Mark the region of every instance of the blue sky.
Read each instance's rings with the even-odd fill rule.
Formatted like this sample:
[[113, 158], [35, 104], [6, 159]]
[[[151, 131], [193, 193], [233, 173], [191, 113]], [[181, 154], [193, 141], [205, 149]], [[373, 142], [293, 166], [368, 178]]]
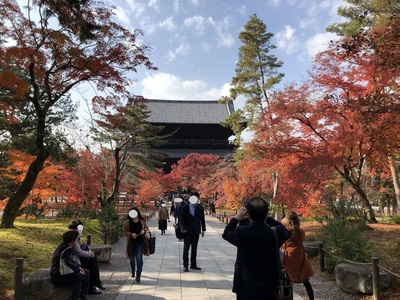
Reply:
[[153, 48], [149, 56], [154, 65], [158, 67], [158, 71], [148, 71], [140, 67], [137, 74], [132, 74], [137, 81], [133, 92], [150, 99], [200, 100], [216, 100], [228, 93], [230, 80], [233, 76], [240, 45], [238, 35], [254, 12], [267, 26], [267, 30], [275, 35], [271, 42], [278, 47], [272, 53], [285, 63], [280, 71], [286, 74], [282, 83], [299, 82], [306, 76], [314, 55], [325, 48], [330, 40], [336, 37], [326, 31], [327, 26], [340, 20], [337, 14], [337, 7], [345, 5], [344, 0], [118, 0], [111, 3], [116, 6], [117, 22], [130, 29], [143, 29], [144, 35], [140, 41], [147, 43]]

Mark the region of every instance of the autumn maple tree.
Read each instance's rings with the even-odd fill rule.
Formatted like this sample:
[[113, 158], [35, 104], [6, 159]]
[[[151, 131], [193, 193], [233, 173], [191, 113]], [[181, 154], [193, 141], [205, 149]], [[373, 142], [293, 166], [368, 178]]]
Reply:
[[[129, 77], [142, 65], [150, 69], [155, 69], [146, 55], [148, 47], [139, 43], [137, 37], [141, 31], [131, 32], [113, 21], [113, 9], [100, 2], [92, 1], [33, 1], [22, 7], [15, 0], [0, 0], [0, 30], [2, 34], [0, 42], [0, 80], [1, 89], [13, 92], [15, 101], [29, 102], [34, 108], [34, 117], [36, 124], [35, 143], [36, 149], [35, 158], [30, 165], [23, 180], [6, 204], [0, 226], [4, 228], [13, 227], [15, 217], [21, 205], [29, 194], [50, 153], [45, 144], [45, 135], [48, 124], [48, 114], [57, 103], [72, 101], [71, 92], [83, 83], [91, 83], [96, 89], [98, 95], [92, 99], [104, 108], [111, 108], [115, 105], [128, 100], [132, 95], [127, 89], [131, 81]], [[12, 115], [12, 106], [2, 103], [4, 115]]]
[[[72, 187], [74, 183], [63, 175], [68, 174], [68, 170], [63, 164], [57, 163], [53, 160], [50, 159], [46, 161], [43, 171], [39, 175], [30, 193], [21, 206], [22, 211], [26, 210], [27, 207], [34, 206], [38, 209], [45, 210], [46, 200], [59, 196]], [[9, 150], [7, 154], [9, 162], [6, 167], [0, 168], [2, 175], [3, 183], [5, 179], [9, 183], [6, 187], [12, 191], [13, 187], [18, 187], [23, 180], [31, 162], [34, 160], [34, 156], [21, 151]], [[1, 201], [0, 203], [0, 208], [3, 209]], [[70, 201], [74, 202], [74, 199], [67, 199]]]
[[183, 158], [178, 161], [177, 164], [172, 165], [172, 170], [169, 176], [176, 178], [182, 187], [188, 190], [194, 191], [198, 191], [202, 197], [208, 197], [211, 195], [204, 195], [201, 189], [202, 183], [205, 180], [215, 172], [218, 165], [219, 160], [221, 159], [218, 155], [206, 154], [191, 153], [184, 158]]
[[[398, 76], [399, 71], [398, 62], [400, 58], [399, 45], [399, 30], [400, 22], [398, 1], [375, 0], [371, 1], [361, 0], [363, 1], [345, 0], [350, 6], [345, 6], [339, 7], [338, 12], [339, 15], [346, 18], [344, 22], [332, 24], [327, 30], [338, 34], [343, 37], [337, 47], [337, 51], [341, 52], [343, 56], [350, 60], [359, 60], [363, 58], [366, 60], [373, 56], [372, 60], [375, 65], [376, 74], [385, 80], [391, 78], [395, 81]], [[387, 157], [388, 164], [390, 169], [396, 200], [393, 204], [394, 212], [400, 213], [400, 183], [398, 170], [399, 160], [398, 147], [393, 147], [390, 142], [386, 148], [382, 149]], [[380, 93], [379, 97], [372, 96], [378, 103], [384, 101], [390, 105], [392, 111], [397, 101], [393, 101], [398, 95], [398, 88], [394, 82], [389, 82], [384, 87], [380, 79], [381, 87], [385, 89], [385, 93]]]

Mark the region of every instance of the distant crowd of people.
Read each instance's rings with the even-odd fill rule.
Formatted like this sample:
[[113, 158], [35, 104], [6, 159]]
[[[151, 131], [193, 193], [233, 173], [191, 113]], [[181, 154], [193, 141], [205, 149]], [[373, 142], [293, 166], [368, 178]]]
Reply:
[[[256, 300], [277, 299], [277, 288], [279, 283], [276, 247], [282, 249], [283, 258], [280, 258], [287, 273], [294, 283], [304, 283], [309, 300], [314, 300], [314, 292], [309, 280], [314, 274], [313, 268], [304, 249], [305, 232], [300, 227], [300, 220], [295, 211], [289, 211], [285, 214], [280, 222], [269, 216], [269, 205], [267, 201], [258, 197], [247, 199], [244, 207], [240, 208], [234, 218], [227, 224], [222, 237], [237, 248], [236, 261], [234, 267], [233, 290], [238, 300]], [[100, 278], [99, 265], [95, 254], [85, 245], [81, 243], [80, 239], [83, 229], [83, 223], [78, 220], [72, 220], [68, 226], [69, 230], [64, 233], [62, 242], [54, 252], [50, 274], [51, 282], [55, 284], [72, 285], [73, 289], [69, 300], [88, 299], [88, 294], [98, 294], [105, 289]], [[197, 249], [200, 236], [204, 237], [206, 230], [205, 215], [207, 210], [199, 200], [199, 193], [174, 198], [169, 211], [165, 202], [160, 203], [158, 214], [158, 228], [164, 236], [171, 216], [177, 238], [184, 243], [182, 256], [183, 260], [183, 272], [189, 272], [189, 269], [200, 271], [201, 267], [197, 264]], [[149, 242], [151, 234], [146, 221], [138, 208], [132, 207], [128, 212], [127, 217], [122, 228], [123, 233], [126, 238], [126, 256], [129, 260], [131, 271], [131, 275], [137, 283], [140, 283], [143, 269], [143, 255], [149, 255]], [[61, 268], [61, 263], [66, 263], [71, 269], [67, 275]], [[208, 206], [211, 212], [216, 209]]]

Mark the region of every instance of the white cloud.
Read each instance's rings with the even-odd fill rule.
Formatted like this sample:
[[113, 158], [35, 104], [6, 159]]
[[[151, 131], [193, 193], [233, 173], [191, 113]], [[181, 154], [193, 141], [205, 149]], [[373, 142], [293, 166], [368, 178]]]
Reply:
[[189, 54], [190, 46], [188, 43], [182, 43], [176, 48], [172, 50], [169, 50], [167, 56], [168, 61], [172, 61], [176, 59], [177, 59], [178, 56], [186, 56]]
[[305, 10], [304, 18], [300, 22], [300, 28], [321, 28], [321, 26], [326, 28], [329, 25], [340, 20], [340, 18], [337, 13], [338, 6], [346, 6], [345, 0], [313, 0], [311, 1], [309, 0], [299, 4], [299, 10]]
[[168, 17], [163, 21], [159, 23], [157, 27], [169, 32], [175, 31], [174, 30], [178, 27], [175, 24], [172, 16], [171, 16], [169, 17]]
[[207, 42], [202, 42], [201, 47], [204, 51], [204, 52], [209, 53], [211, 52], [211, 45]]
[[200, 0], [190, 0], [190, 1], [192, 4], [197, 6], [200, 2]]
[[248, 15], [247, 10], [247, 9], [246, 5], [242, 5], [238, 10], [239, 14], [243, 15], [241, 16], [246, 16]]
[[126, 10], [119, 6], [118, 6], [112, 11], [114, 12], [117, 19], [123, 23], [128, 24], [130, 20], [126, 12]]
[[158, 0], [149, 0], [148, 6], [152, 8], [158, 12], [160, 12], [160, 10]]
[[267, 2], [271, 4], [274, 6], [279, 6], [282, 2], [282, 0], [272, 0], [270, 1]]
[[173, 9], [175, 13], [178, 13], [179, 11], [179, 0], [174, 0], [173, 3]]
[[170, 50], [169, 49], [167, 56], [168, 61], [172, 61], [176, 59], [176, 53]]
[[235, 43], [235, 39], [228, 31], [230, 28], [233, 20], [230, 16], [226, 16], [221, 22], [217, 22], [211, 17], [208, 18], [207, 21], [210, 25], [212, 25], [217, 35], [217, 46], [220, 47], [224, 47], [228, 48], [234, 45]]
[[137, 1], [135, 0], [126, 0], [127, 3], [129, 8], [129, 12], [131, 12], [137, 17], [141, 16], [145, 11], [145, 5], [141, 4], [142, 3], [137, 3]]
[[175, 53], [181, 55], [188, 55], [189, 53], [190, 47], [188, 43], [184, 43], [180, 44], [175, 50]]
[[282, 50], [289, 54], [296, 52], [299, 49], [300, 43], [296, 35], [295, 34], [295, 29], [288, 25], [286, 26], [285, 26], [284, 30], [278, 32], [275, 36], [277, 40], [277, 48]]
[[172, 74], [164, 73], [158, 73], [154, 75], [149, 75], [141, 81], [141, 86], [143, 86], [142, 94], [145, 98], [152, 99], [182, 100], [217, 100], [224, 95], [229, 95], [229, 84], [225, 84], [218, 88], [209, 88], [205, 82], [201, 80], [185, 80]]
[[185, 26], [194, 28], [195, 31], [197, 35], [204, 35], [205, 27], [205, 19], [203, 16], [197, 15], [190, 18], [188, 18], [184, 20], [184, 24]]
[[322, 51], [327, 49], [328, 46], [330, 41], [333, 40], [337, 39], [336, 35], [332, 33], [319, 33], [310, 38], [306, 41], [306, 46], [308, 55], [313, 58], [316, 54]]

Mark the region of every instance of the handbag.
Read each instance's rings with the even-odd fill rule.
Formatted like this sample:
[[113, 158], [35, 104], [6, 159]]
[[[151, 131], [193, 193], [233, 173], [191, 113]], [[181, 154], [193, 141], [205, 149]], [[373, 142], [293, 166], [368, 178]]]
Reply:
[[177, 239], [184, 239], [185, 235], [186, 234], [182, 233], [181, 228], [179, 225], [180, 224], [176, 224], [175, 226], [174, 224], [175, 230], [175, 234]]
[[287, 273], [285, 268], [282, 266], [280, 258], [279, 244], [278, 239], [276, 228], [272, 227], [271, 228], [273, 231], [275, 240], [276, 250], [276, 257], [278, 269], [278, 274], [279, 284], [277, 288], [277, 299], [280, 300], [293, 300], [293, 283], [291, 279], [289, 277]]
[[62, 257], [64, 253], [67, 249], [71, 249], [70, 248], [69, 246], [68, 248], [64, 249], [60, 256], [60, 260], [59, 269], [60, 275], [66, 275], [71, 274], [75, 272], [68, 264], [66, 260]]
[[149, 254], [153, 254], [155, 253], [156, 241], [156, 237], [151, 235], [151, 234], [150, 232], [149, 248]]

